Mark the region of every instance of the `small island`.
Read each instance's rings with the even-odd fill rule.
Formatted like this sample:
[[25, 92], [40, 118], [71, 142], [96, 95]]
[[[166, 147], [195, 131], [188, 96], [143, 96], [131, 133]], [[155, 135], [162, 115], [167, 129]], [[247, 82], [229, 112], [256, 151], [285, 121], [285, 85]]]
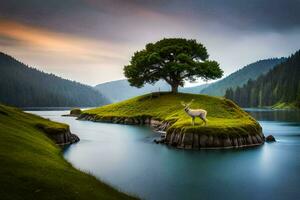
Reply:
[[[97, 108], [84, 111], [77, 119], [99, 122], [106, 122], [122, 124], [149, 125], [159, 132], [165, 133], [164, 138], [161, 142], [168, 145], [183, 149], [224, 148], [238, 148], [262, 145], [265, 140], [261, 127], [257, 121], [230, 100], [223, 98], [204, 95], [189, 94], [179, 93], [175, 94], [174, 93], [153, 93], [137, 97], [117, 103], [104, 106]], [[190, 117], [185, 112], [181, 102], [183, 101], [187, 102], [194, 98], [191, 108], [202, 108], [208, 111], [207, 117], [208, 121], [206, 126], [200, 119], [196, 119], [195, 126], [192, 125]]]
[[[105, 122], [109, 122], [125, 124], [148, 124], [161, 134], [162, 139], [156, 142], [170, 145], [178, 148], [185, 149], [222, 148], [236, 148], [253, 146], [257, 146], [263, 144], [265, 140], [261, 127], [257, 121], [230, 100], [220, 97], [213, 97], [205, 95], [190, 94], [178, 93], [178, 88], [184, 86], [185, 82], [192, 82], [199, 78], [206, 80], [214, 80], [223, 76], [223, 71], [220, 67], [218, 62], [209, 59], [209, 55], [205, 46], [193, 39], [175, 38], [165, 38], [154, 43], [145, 44], [145, 48], [134, 53], [128, 65], [124, 66], [124, 74], [131, 86], [139, 88], [147, 83], [152, 84], [159, 80], [163, 80], [170, 85], [171, 92], [158, 92], [137, 97], [117, 103], [85, 111], [77, 119]], [[187, 105], [199, 110], [189, 112], [190, 107], [186, 107]], [[196, 117], [199, 121], [195, 124], [190, 121]], [[182, 103], [194, 101], [192, 105]], [[202, 119], [200, 123], [198, 116]]]

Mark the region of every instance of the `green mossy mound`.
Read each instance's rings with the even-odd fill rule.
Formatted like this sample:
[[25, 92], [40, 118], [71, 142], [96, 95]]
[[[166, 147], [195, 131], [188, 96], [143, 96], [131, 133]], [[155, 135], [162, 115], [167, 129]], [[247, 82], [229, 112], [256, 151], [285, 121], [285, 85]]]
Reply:
[[75, 108], [70, 111], [70, 115], [80, 115], [82, 113], [81, 109], [77, 108]]
[[54, 122], [31, 114], [25, 113], [18, 109], [0, 105], [0, 186], [0, 195], [1, 199], [70, 199], [132, 199], [132, 198], [104, 184], [93, 177], [75, 169], [68, 162], [64, 160], [61, 154], [61, 148], [55, 145], [54, 141], [47, 137], [53, 134], [64, 135], [69, 129], [68, 125]]
[[[213, 97], [205, 95], [185, 94], [181, 93], [177, 94], [167, 93], [154, 93], [141, 96], [117, 103], [85, 111], [79, 118], [88, 120], [130, 124], [149, 124], [160, 127], [160, 129], [166, 131], [166, 143], [183, 148], [189, 148], [213, 147], [240, 146], [246, 146], [262, 144], [264, 140], [261, 127], [257, 121], [230, 100], [223, 98]], [[205, 127], [203, 123], [198, 117], [194, 126], [192, 126], [191, 119], [184, 111], [183, 107], [180, 102], [183, 101], [188, 102], [195, 99], [190, 108], [201, 108], [207, 110], [207, 116], [208, 122]], [[214, 137], [201, 145], [199, 137], [203, 135], [202, 140], [206, 140], [203, 137]], [[230, 142], [223, 142], [229, 138]], [[243, 138], [239, 143], [238, 138]]]

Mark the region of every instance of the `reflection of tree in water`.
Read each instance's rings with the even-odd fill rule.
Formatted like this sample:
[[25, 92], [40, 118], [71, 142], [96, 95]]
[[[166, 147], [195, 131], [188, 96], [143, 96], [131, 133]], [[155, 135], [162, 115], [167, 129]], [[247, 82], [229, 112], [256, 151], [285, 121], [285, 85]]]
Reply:
[[252, 116], [256, 119], [262, 121], [278, 121], [295, 122], [299, 122], [300, 124], [300, 111], [290, 110], [258, 110], [252, 109], [254, 110], [245, 110]]

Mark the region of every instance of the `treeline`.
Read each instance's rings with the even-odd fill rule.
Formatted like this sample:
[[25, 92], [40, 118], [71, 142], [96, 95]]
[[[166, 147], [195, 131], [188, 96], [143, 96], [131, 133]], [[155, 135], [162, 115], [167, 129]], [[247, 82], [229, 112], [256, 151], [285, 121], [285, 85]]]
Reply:
[[100, 93], [90, 86], [84, 85], [74, 81], [63, 79], [52, 74], [48, 74], [33, 68], [27, 66], [13, 58], [3, 53], [0, 53], [0, 102], [6, 104], [21, 107], [64, 107], [87, 106], [97, 106], [107, 104], [108, 100]]
[[225, 97], [231, 99], [241, 106], [244, 107], [253, 107], [272, 106], [279, 103], [292, 104], [300, 108], [300, 51], [297, 51], [296, 53], [290, 56], [287, 60], [280, 64], [276, 66], [266, 74], [259, 77], [255, 80], [249, 80], [246, 84], [241, 87], [237, 87], [234, 91], [232, 88], [226, 90]]
[[252, 78], [253, 80], [258, 78], [261, 75], [266, 73], [272, 69], [277, 65], [285, 61], [287, 59], [283, 57], [281, 58], [273, 58], [261, 60], [258, 61], [250, 64], [240, 69], [221, 80], [211, 84], [207, 87], [201, 90], [201, 93], [216, 96], [224, 96], [227, 89], [229, 88], [236, 89], [239, 85], [240, 87], [247, 83], [248, 80]]

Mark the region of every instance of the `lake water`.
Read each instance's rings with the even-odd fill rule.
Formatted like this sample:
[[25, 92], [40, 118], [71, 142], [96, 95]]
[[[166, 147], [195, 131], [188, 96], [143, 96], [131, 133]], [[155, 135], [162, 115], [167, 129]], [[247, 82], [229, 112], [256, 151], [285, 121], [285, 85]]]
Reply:
[[53, 120], [69, 124], [72, 132], [76, 134], [81, 138], [80, 142], [65, 149], [64, 157], [76, 167], [91, 174], [122, 191], [136, 195], [144, 199], [250, 199], [300, 199], [300, 112], [294, 111], [278, 111], [250, 109], [248, 111], [260, 122], [265, 135], [273, 134], [279, 142], [273, 143], [267, 143], [263, 146], [249, 149], [217, 150], [180, 150], [151, 142], [158, 135], [147, 127], [79, 121], [72, 117], [60, 117], [65, 114], [69, 111], [31, 111], [31, 112]]

